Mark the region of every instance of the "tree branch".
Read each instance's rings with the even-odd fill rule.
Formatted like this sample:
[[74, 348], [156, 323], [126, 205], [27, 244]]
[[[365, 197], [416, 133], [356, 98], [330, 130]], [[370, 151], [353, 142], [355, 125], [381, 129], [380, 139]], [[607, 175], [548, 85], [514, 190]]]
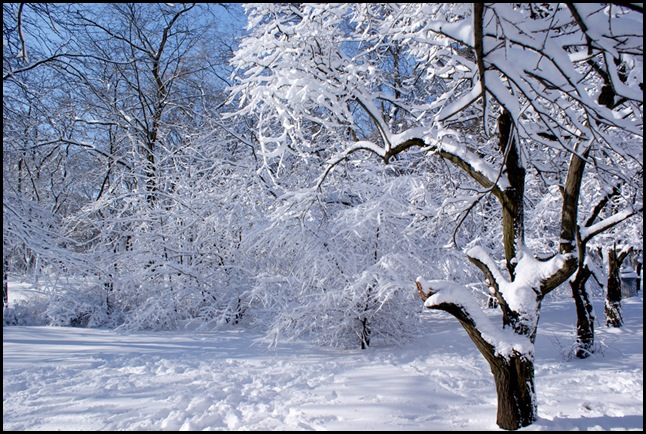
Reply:
[[[580, 156], [576, 152], [572, 154], [570, 162], [563, 192], [563, 201], [561, 219], [560, 244], [559, 251], [564, 254], [571, 253], [575, 247], [576, 235], [578, 227], [577, 216], [580, 189], [586, 163], [586, 159], [590, 150], [589, 144], [583, 151]], [[577, 144], [576, 149], [580, 146]]]
[[486, 103], [485, 68], [484, 61], [484, 45], [483, 41], [484, 37], [483, 33], [484, 5], [483, 3], [474, 3], [474, 13], [473, 17], [474, 23], [474, 46], [481, 87], [483, 119], [483, 126], [485, 133], [488, 129], [486, 123], [487, 116]]

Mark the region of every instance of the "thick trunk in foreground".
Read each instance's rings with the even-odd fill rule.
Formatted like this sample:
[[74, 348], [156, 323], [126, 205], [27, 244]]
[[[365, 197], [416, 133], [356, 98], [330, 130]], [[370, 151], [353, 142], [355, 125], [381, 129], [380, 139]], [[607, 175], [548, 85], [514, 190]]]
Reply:
[[[515, 353], [506, 357], [497, 353], [496, 348], [484, 338], [471, 317], [461, 306], [451, 303], [440, 303], [429, 308], [446, 311], [456, 317], [480, 352], [488, 362], [493, 375], [497, 393], [497, 416], [496, 423], [500, 428], [508, 430], [516, 430], [534, 423], [537, 419], [537, 407], [534, 382], [534, 367], [532, 354]], [[417, 282], [418, 293], [424, 302], [434, 292], [426, 293], [419, 282]]]
[[534, 386], [534, 362], [524, 355], [518, 355], [507, 359], [498, 357], [495, 361], [490, 363], [496, 386], [498, 400], [497, 405], [497, 423], [500, 428], [510, 430], [515, 430], [530, 425], [537, 420], [537, 410]]
[[[493, 375], [497, 393], [497, 414], [496, 423], [500, 428], [508, 430], [516, 430], [530, 425], [537, 420], [537, 407], [534, 382], [534, 367], [532, 355], [521, 354], [517, 353], [509, 357], [497, 355], [494, 347], [484, 340], [472, 321], [463, 318], [462, 313], [454, 314], [473, 341], [478, 349], [488, 362]], [[455, 309], [448, 309], [441, 307], [439, 308], [454, 313]]]

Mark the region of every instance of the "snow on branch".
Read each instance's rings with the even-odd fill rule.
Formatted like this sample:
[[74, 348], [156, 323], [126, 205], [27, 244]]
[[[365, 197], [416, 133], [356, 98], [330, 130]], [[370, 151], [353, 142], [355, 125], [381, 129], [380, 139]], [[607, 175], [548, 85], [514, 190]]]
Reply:
[[586, 227], [580, 229], [580, 237], [585, 243], [598, 234], [618, 224], [634, 215], [636, 212], [631, 206], [593, 225]]
[[484, 313], [468, 288], [454, 282], [437, 280], [427, 281], [421, 276], [416, 279], [417, 288], [426, 308], [444, 310], [454, 315], [461, 323], [472, 339], [489, 347], [494, 355], [502, 357], [509, 357], [516, 353], [527, 354], [533, 354], [533, 344], [525, 337], [516, 334], [508, 328], [504, 329], [497, 328]]
[[488, 285], [497, 291], [501, 285], [508, 281], [506, 280], [493, 260], [485, 250], [479, 246], [469, 249], [466, 254], [470, 261], [480, 269], [487, 277]]

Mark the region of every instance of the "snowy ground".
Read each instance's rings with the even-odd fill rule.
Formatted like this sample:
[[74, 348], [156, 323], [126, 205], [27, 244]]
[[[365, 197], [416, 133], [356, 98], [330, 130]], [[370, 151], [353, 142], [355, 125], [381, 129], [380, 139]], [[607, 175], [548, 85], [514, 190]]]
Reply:
[[[455, 319], [441, 312], [425, 311], [428, 334], [402, 348], [376, 346], [364, 351], [315, 348], [306, 343], [284, 344], [272, 349], [257, 342], [258, 335], [241, 329], [204, 333], [185, 332], [124, 334], [107, 330], [46, 327], [3, 327], [3, 430], [399, 430], [499, 430], [495, 423], [496, 397], [490, 370]], [[536, 380], [539, 421], [523, 430], [643, 430], [643, 299], [641, 295], [623, 301], [625, 328], [609, 330], [597, 323], [598, 353], [588, 360], [569, 359], [566, 354], [572, 342], [575, 318], [572, 301], [544, 301], [536, 349]], [[601, 299], [594, 303], [599, 321], [603, 321]]]

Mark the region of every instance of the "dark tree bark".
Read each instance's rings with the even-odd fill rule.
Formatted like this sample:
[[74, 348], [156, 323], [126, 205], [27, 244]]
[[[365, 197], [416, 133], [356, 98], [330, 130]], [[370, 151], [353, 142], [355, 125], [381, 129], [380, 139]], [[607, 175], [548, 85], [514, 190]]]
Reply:
[[[488, 362], [493, 375], [497, 393], [497, 417], [496, 422], [501, 429], [514, 430], [530, 425], [537, 420], [537, 408], [534, 381], [534, 366], [532, 356], [515, 352], [510, 356], [501, 355], [488, 341], [484, 339], [470, 315], [460, 306], [450, 303], [440, 303], [430, 308], [445, 311], [456, 317], [483, 356]], [[417, 285], [419, 296], [425, 301], [434, 291], [425, 293], [419, 281]]]
[[621, 327], [623, 324], [623, 320], [621, 310], [621, 290], [619, 276], [619, 265], [616, 250], [613, 248], [608, 250], [608, 273], [606, 293], [606, 297], [604, 305], [604, 311], [606, 318], [606, 327]]
[[[500, 355], [492, 345], [483, 338], [469, 314], [461, 306], [450, 303], [442, 303], [429, 308], [447, 311], [458, 319], [490, 366], [496, 386], [498, 402], [497, 409], [497, 425], [504, 429], [515, 430], [530, 425], [537, 420], [537, 408], [535, 392], [533, 354], [515, 352], [511, 355]], [[513, 131], [513, 121], [508, 111], [504, 109], [498, 121], [500, 152], [506, 156], [504, 168], [509, 181], [509, 187], [494, 194], [502, 204], [502, 241], [510, 282], [515, 280], [518, 261], [517, 247], [524, 245], [524, 206], [525, 170], [521, 164]], [[574, 249], [577, 217], [577, 206], [585, 162], [580, 156], [573, 153], [564, 189], [564, 199], [562, 215], [560, 254], [570, 255], [560, 268], [550, 276], [543, 279], [539, 288], [532, 288], [536, 294], [537, 311], [532, 313], [538, 318], [542, 297], [565, 281], [575, 270], [578, 262], [571, 254]], [[525, 337], [533, 344], [536, 337], [537, 323], [528, 322], [524, 313], [513, 310], [498, 289], [500, 284], [490, 266], [476, 257], [469, 256], [469, 260], [482, 271], [493, 290], [502, 312], [503, 328], [511, 328], [515, 334]], [[425, 293], [418, 281], [418, 293], [424, 302], [433, 292]]]
[[501, 429], [513, 430], [530, 425], [537, 420], [537, 407], [534, 386], [534, 367], [533, 362], [523, 355], [516, 355], [507, 359], [498, 357], [490, 366], [495, 379], [498, 400], [497, 405], [497, 424]]
[[370, 342], [371, 331], [368, 324], [368, 320], [366, 316], [360, 320], [361, 324], [361, 330], [359, 338], [360, 338], [361, 349], [365, 349], [369, 346]]
[[635, 262], [634, 268], [637, 275], [636, 288], [637, 292], [640, 290], [641, 286], [641, 274], [643, 265], [642, 258], [643, 252], [640, 251], [639, 255], [636, 257]]
[[618, 328], [623, 326], [623, 321], [621, 305], [621, 300], [622, 296], [621, 292], [620, 269], [621, 265], [632, 249], [629, 249], [618, 252], [616, 245], [607, 250], [608, 254], [608, 275], [606, 293], [606, 297], [604, 305], [604, 310], [606, 318], [606, 326]]
[[7, 257], [3, 258], [3, 307], [8, 307], [8, 290], [9, 292], [8, 283], [8, 262]]
[[576, 327], [577, 338], [576, 336], [575, 353], [576, 357], [583, 359], [587, 358], [593, 353], [594, 343], [594, 322], [595, 318], [592, 304], [586, 289], [586, 283], [592, 274], [589, 268], [585, 265], [579, 267], [574, 278], [570, 281], [570, 285], [572, 292], [572, 296], [575, 302], [577, 318]]
[[[586, 284], [592, 273], [586, 263], [587, 245], [588, 241], [598, 233], [617, 223], [613, 222], [598, 228], [595, 232], [588, 234], [586, 238], [582, 238], [579, 230], [577, 233], [578, 267], [574, 278], [570, 280], [570, 285], [575, 303], [577, 317], [576, 328], [577, 338], [576, 336], [575, 351], [576, 357], [583, 359], [588, 357], [592, 354], [594, 347], [594, 318], [593, 307], [589, 295], [586, 289]], [[615, 188], [603, 197], [594, 207], [590, 215], [585, 223], [585, 228], [589, 228], [595, 223], [601, 212], [614, 196], [619, 195], [619, 189]]]
[[[559, 252], [564, 258], [562, 265], [549, 276], [543, 278], [538, 288], [524, 288], [524, 290], [533, 290], [536, 295], [536, 312], [516, 312], [507, 302], [499, 290], [500, 284], [489, 264], [482, 262], [480, 258], [469, 256], [469, 260], [482, 271], [493, 290], [502, 312], [503, 328], [510, 328], [515, 334], [527, 338], [533, 345], [537, 331], [537, 322], [527, 321], [527, 314], [534, 315], [538, 320], [542, 298], [568, 279], [577, 269], [580, 259], [574, 256], [577, 239], [577, 217], [581, 183], [586, 163], [585, 157], [590, 147], [584, 147], [571, 155], [563, 192]], [[533, 354], [517, 353], [505, 356], [499, 355], [495, 348], [483, 338], [470, 316], [461, 306], [451, 303], [442, 303], [428, 307], [449, 312], [458, 319], [490, 366], [496, 386], [498, 402], [497, 409], [497, 425], [504, 429], [515, 430], [530, 425], [537, 420], [537, 406], [535, 392]], [[498, 120], [499, 138], [499, 147], [501, 154], [506, 156], [503, 168], [510, 185], [503, 190], [495, 188], [491, 181], [477, 176], [472, 177], [483, 186], [492, 188], [492, 193], [499, 201], [502, 207], [502, 241], [506, 266], [511, 282], [515, 281], [518, 262], [518, 247], [524, 245], [524, 212], [525, 170], [520, 159], [514, 133], [513, 119], [507, 110], [503, 110]], [[454, 155], [446, 155], [440, 152], [440, 156], [453, 162], [470, 174], [469, 166]], [[418, 294], [425, 301], [433, 292], [426, 294], [418, 281]]]

